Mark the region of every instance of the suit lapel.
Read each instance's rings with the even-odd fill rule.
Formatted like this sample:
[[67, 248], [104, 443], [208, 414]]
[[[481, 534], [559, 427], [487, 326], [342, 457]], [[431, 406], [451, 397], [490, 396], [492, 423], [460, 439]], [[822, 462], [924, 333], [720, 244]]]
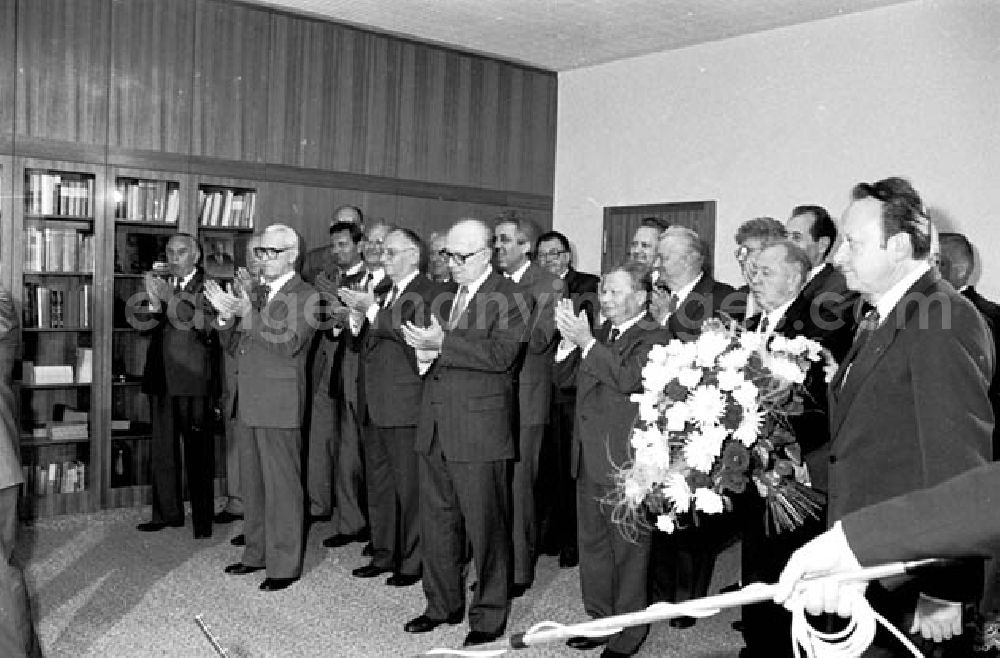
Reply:
[[906, 291], [900, 300], [866, 342], [856, 339], [829, 386], [831, 409], [831, 435], [835, 436], [851, 405], [865, 381], [873, 372], [909, 319], [909, 314], [916, 308], [914, 304], [901, 305], [915, 293], [926, 294], [935, 281], [933, 272], [928, 272]]

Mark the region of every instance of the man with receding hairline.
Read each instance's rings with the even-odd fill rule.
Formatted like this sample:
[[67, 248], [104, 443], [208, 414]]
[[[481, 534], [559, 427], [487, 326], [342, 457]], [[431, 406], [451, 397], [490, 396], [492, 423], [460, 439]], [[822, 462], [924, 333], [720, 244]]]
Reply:
[[402, 330], [407, 342], [428, 366], [415, 445], [419, 455], [420, 511], [423, 558], [423, 588], [428, 603], [423, 613], [405, 624], [404, 630], [411, 633], [425, 633], [444, 623], [457, 624], [462, 620], [465, 604], [463, 573], [466, 536], [470, 541], [479, 582], [468, 610], [470, 630], [465, 640], [467, 647], [493, 641], [504, 632], [509, 612], [512, 569], [510, 487], [511, 461], [515, 455], [512, 412], [515, 402], [514, 371], [521, 352], [526, 323], [516, 299], [514, 284], [491, 270], [491, 230], [480, 220], [465, 219], [456, 223], [448, 232], [446, 249], [457, 292], [443, 323], [432, 317], [428, 329], [409, 322]]
[[254, 300], [245, 289], [230, 294], [211, 281], [205, 287], [205, 296], [215, 309], [237, 359], [237, 412], [240, 420], [248, 429], [246, 440], [240, 443], [240, 471], [243, 482], [245, 546], [241, 561], [225, 567], [229, 575], [247, 575], [266, 568], [266, 577], [258, 588], [265, 592], [281, 591], [297, 581], [302, 571], [304, 515], [304, 496], [301, 479], [301, 445], [307, 390], [305, 361], [316, 321], [306, 313], [315, 301], [315, 289], [301, 279], [294, 269], [299, 249], [299, 236], [291, 227], [274, 223], [265, 229], [255, 253], [261, 262], [262, 287]]
[[153, 499], [151, 520], [136, 527], [142, 532], [155, 532], [170, 526], [184, 526], [184, 515], [180, 458], [182, 440], [184, 465], [192, 509], [192, 522], [195, 538], [211, 537], [214, 506], [214, 437], [210, 427], [212, 396], [217, 393], [218, 376], [217, 361], [218, 336], [203, 308], [202, 299], [206, 278], [203, 269], [197, 264], [201, 253], [196, 239], [189, 234], [179, 233], [169, 239], [165, 250], [171, 277], [167, 281], [147, 271], [144, 281], [155, 323], [148, 349], [143, 375], [143, 391], [149, 396], [153, 433], [151, 442]]

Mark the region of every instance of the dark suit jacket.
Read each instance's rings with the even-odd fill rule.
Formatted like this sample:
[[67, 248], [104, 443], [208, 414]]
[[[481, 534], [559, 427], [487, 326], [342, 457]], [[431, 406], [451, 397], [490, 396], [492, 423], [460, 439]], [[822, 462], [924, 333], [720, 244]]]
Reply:
[[867, 566], [887, 562], [935, 557], [994, 556], [1000, 548], [1000, 516], [996, 512], [1000, 491], [1000, 464], [992, 463], [965, 472], [929, 489], [916, 491], [852, 512], [842, 519], [843, 528], [852, 549], [862, 565]]
[[[791, 427], [801, 448], [804, 461], [808, 466], [813, 488], [825, 492], [828, 487], [829, 438], [830, 439], [827, 390], [823, 362], [813, 363], [804, 383], [806, 392], [803, 402], [803, 414], [790, 417]], [[789, 338], [802, 336], [816, 341], [829, 350], [838, 362], [845, 356], [853, 341], [853, 327], [841, 322], [831, 313], [812, 305], [813, 299], [803, 295], [804, 289], [789, 306], [775, 328], [773, 333]], [[756, 330], [762, 316], [758, 314], [748, 320], [746, 324], [749, 330]]]
[[650, 349], [656, 344], [666, 344], [669, 339], [668, 332], [657, 324], [652, 316], [646, 315], [610, 345], [604, 344], [611, 329], [611, 322], [605, 322], [596, 335], [597, 341], [583, 359], [578, 348], [556, 366], [556, 379], [560, 385], [571, 385], [575, 380], [577, 391], [574, 436], [571, 457], [571, 474], [576, 478], [583, 467], [590, 480], [610, 486], [617, 469], [632, 458], [630, 435], [638, 413], [638, 405], [630, 401], [629, 396], [642, 391], [642, 369], [647, 362]]
[[598, 276], [589, 273], [579, 272], [571, 267], [561, 280], [564, 285], [562, 292], [563, 296], [572, 299], [574, 311], [578, 314], [582, 309], [586, 314], [592, 327], [595, 327], [596, 310], [599, 306], [599, 286], [600, 280]]
[[181, 292], [169, 300], [161, 301], [160, 310], [152, 316], [156, 323], [152, 329], [144, 368], [142, 390], [147, 394], [189, 397], [219, 395], [218, 350], [219, 341], [216, 330], [212, 324], [214, 314], [208, 311], [209, 307], [203, 300], [205, 272], [198, 266], [193, 276]]
[[406, 344], [401, 331], [403, 325], [410, 322], [428, 327], [435, 298], [441, 290], [439, 285], [418, 274], [407, 286], [388, 309], [379, 309], [374, 322], [366, 327], [362, 353], [365, 393], [362, 399], [367, 413], [374, 424], [380, 427], [416, 426], [419, 419], [423, 385], [414, 350]]
[[[987, 393], [987, 383], [993, 372], [993, 347], [984, 322], [975, 308], [932, 270], [918, 280], [866, 342], [857, 340], [830, 384], [829, 389], [832, 440], [830, 446], [828, 521], [832, 523], [853, 511], [895, 496], [930, 486], [983, 463], [989, 453], [993, 416]], [[929, 594], [950, 600], [963, 600], [960, 594], [926, 590]]]
[[553, 360], [558, 342], [558, 336], [555, 326], [554, 311], [556, 302], [560, 297], [561, 281], [536, 263], [531, 263], [525, 271], [520, 281], [515, 284], [516, 292], [522, 296], [517, 300], [524, 303], [523, 312], [531, 313], [524, 338], [525, 348], [516, 374], [518, 385], [518, 421], [520, 425], [542, 425], [548, 422], [551, 397]]
[[302, 426], [308, 388], [306, 380], [306, 361], [309, 344], [315, 329], [315, 318], [307, 317], [307, 310], [314, 301], [315, 289], [295, 274], [261, 311], [253, 310], [248, 316], [239, 319], [230, 331], [233, 335], [237, 358], [238, 413], [244, 424], [254, 427], [294, 429]]
[[[971, 301], [976, 308], [983, 316], [991, 333], [997, 358], [1000, 359], [1000, 306], [984, 297], [976, 291], [974, 287], [968, 286], [960, 293]], [[989, 393], [995, 419], [1000, 418], [1000, 366], [994, 370]], [[1000, 425], [995, 423], [993, 433], [993, 459], [1000, 459]]]
[[705, 320], [723, 313], [735, 316], [743, 310], [739, 305], [740, 297], [731, 286], [716, 281], [706, 273], [695, 285], [690, 293], [670, 316], [665, 324], [671, 339], [676, 338], [686, 341], [694, 340], [701, 332], [702, 325]]
[[469, 302], [456, 327], [446, 331], [441, 352], [426, 374], [415, 448], [419, 452], [429, 455], [436, 426], [441, 449], [448, 460], [460, 462], [488, 462], [515, 458], [512, 427], [514, 397], [513, 376], [523, 343], [526, 321], [514, 297], [515, 288], [512, 282], [492, 272]]
[[22, 474], [19, 463], [18, 452], [20, 438], [17, 423], [17, 410], [12, 380], [14, 363], [19, 357], [19, 320], [10, 293], [6, 290], [0, 289], [0, 489], [14, 486], [22, 482]]

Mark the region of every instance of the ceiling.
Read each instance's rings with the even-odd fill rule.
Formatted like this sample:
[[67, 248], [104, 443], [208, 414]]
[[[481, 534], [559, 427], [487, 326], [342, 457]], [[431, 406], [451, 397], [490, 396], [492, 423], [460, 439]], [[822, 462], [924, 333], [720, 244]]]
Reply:
[[553, 71], [564, 71], [621, 59], [896, 4], [911, 0], [248, 0], [250, 2], [433, 43], [437, 43]]

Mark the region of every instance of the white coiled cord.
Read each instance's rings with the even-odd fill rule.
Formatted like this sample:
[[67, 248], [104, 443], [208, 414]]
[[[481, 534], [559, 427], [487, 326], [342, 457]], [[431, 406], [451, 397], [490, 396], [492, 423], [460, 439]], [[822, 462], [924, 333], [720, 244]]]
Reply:
[[851, 615], [845, 628], [835, 633], [821, 632], [810, 624], [806, 615], [801, 597], [793, 594], [788, 606], [792, 613], [791, 634], [792, 647], [796, 658], [838, 658], [851, 658], [862, 655], [874, 640], [878, 624], [882, 624], [887, 629], [917, 658], [922, 658], [923, 654], [919, 650], [908, 638], [871, 607], [862, 591], [842, 589], [839, 596], [851, 598]]

